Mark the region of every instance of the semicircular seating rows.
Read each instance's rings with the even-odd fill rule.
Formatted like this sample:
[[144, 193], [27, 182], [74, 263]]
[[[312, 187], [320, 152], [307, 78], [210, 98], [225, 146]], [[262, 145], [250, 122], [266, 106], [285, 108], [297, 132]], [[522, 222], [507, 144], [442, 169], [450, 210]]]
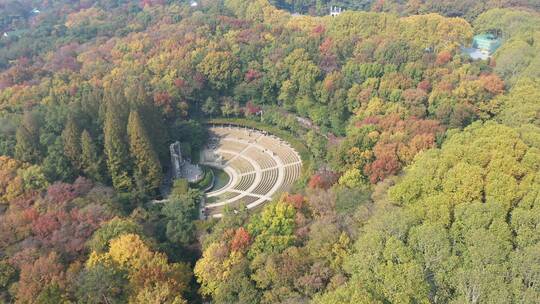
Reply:
[[[301, 175], [302, 161], [297, 151], [286, 142], [274, 136], [252, 129], [229, 126], [214, 126], [210, 128], [211, 144], [201, 154], [201, 159], [203, 164], [223, 169], [230, 177], [229, 183], [223, 188], [207, 193], [208, 203], [203, 207], [205, 215], [218, 218], [222, 216], [223, 209], [229, 205], [234, 209], [243, 205], [250, 209], [257, 207], [269, 201], [278, 194], [287, 191]], [[214, 155], [209, 159], [202, 155]]]

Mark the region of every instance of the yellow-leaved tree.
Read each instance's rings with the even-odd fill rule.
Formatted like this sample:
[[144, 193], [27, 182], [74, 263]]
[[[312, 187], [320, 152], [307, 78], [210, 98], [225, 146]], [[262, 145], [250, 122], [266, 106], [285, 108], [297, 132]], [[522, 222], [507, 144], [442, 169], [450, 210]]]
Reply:
[[187, 303], [182, 295], [187, 289], [192, 275], [188, 265], [183, 263], [169, 263], [166, 255], [162, 253], [153, 251], [137, 234], [124, 234], [110, 241], [110, 247], [108, 251], [102, 254], [92, 252], [86, 264], [86, 269], [98, 268], [102, 265], [109, 269], [113, 269], [126, 276], [130, 287], [125, 289], [129, 303], [161, 303], [176, 304]]

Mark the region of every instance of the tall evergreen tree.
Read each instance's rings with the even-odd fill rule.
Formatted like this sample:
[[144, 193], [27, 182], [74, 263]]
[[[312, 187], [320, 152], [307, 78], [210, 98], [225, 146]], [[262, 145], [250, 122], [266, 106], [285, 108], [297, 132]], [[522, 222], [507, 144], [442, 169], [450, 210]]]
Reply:
[[15, 157], [20, 160], [26, 162], [35, 163], [39, 162], [42, 156], [41, 153], [39, 133], [40, 129], [39, 121], [32, 112], [26, 112], [23, 117], [23, 119], [16, 133]]
[[153, 102], [152, 98], [147, 93], [151, 90], [145, 86], [145, 82], [141, 80], [130, 86], [126, 87], [125, 92], [125, 97], [130, 101], [131, 110], [135, 110], [138, 112], [144, 126], [151, 126], [153, 127], [146, 130], [155, 151], [162, 162], [168, 158], [169, 154], [169, 150], [167, 145], [168, 139], [168, 132], [160, 110]]
[[129, 191], [132, 187], [132, 180], [129, 173], [130, 171], [130, 166], [124, 119], [122, 119], [122, 114], [120, 106], [118, 106], [117, 100], [111, 100], [108, 102], [107, 111], [105, 116], [104, 129], [104, 140], [105, 152], [107, 159], [107, 165], [112, 182], [114, 188], [121, 191]]
[[98, 154], [97, 148], [90, 134], [87, 130], [84, 130], [81, 135], [81, 164], [82, 170], [86, 176], [94, 180], [98, 181], [102, 181], [102, 160]]
[[153, 147], [150, 139], [144, 127], [141, 119], [137, 111], [131, 111], [128, 122], [128, 131], [130, 152], [135, 165], [134, 171], [135, 179], [139, 187], [147, 193], [153, 193], [159, 188], [162, 178], [162, 171], [158, 156]]
[[100, 108], [103, 104], [103, 98], [101, 90], [88, 84], [84, 84], [81, 89], [81, 97], [72, 105], [71, 110], [79, 125], [84, 127], [91, 134], [97, 134], [101, 132], [101, 128], [103, 125], [104, 115], [101, 117]]
[[77, 169], [73, 167], [70, 161], [66, 156], [64, 150], [64, 145], [62, 141], [61, 137], [57, 137], [47, 148], [47, 156], [43, 160], [40, 166], [49, 181], [56, 181], [60, 180], [70, 182], [77, 176]]
[[62, 133], [63, 147], [65, 156], [71, 161], [73, 167], [79, 170], [81, 169], [81, 131], [78, 125], [73, 118], [69, 118]]

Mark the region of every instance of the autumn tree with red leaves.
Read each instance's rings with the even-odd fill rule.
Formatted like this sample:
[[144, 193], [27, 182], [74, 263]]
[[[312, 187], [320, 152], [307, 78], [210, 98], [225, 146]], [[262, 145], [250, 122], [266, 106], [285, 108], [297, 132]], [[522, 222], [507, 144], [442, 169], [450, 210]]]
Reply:
[[251, 241], [251, 238], [248, 231], [245, 228], [241, 227], [236, 230], [236, 231], [231, 241], [231, 250], [236, 251], [244, 252], [248, 247]]
[[437, 53], [436, 62], [435, 60], [436, 65], [444, 65], [448, 63], [452, 59], [452, 55], [449, 51], [445, 50], [446, 51], [441, 51], [438, 55]]

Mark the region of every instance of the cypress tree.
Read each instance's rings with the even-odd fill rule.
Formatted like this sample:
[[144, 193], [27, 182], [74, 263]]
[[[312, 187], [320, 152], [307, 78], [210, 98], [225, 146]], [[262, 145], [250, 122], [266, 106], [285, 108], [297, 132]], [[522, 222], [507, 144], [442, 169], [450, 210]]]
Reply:
[[160, 160], [165, 162], [169, 155], [169, 150], [167, 145], [168, 139], [168, 132], [160, 110], [153, 102], [153, 99], [148, 94], [148, 90], [145, 85], [145, 82], [141, 80], [131, 86], [126, 88], [125, 95], [130, 102], [131, 110], [137, 111], [144, 126], [151, 126], [153, 127], [146, 130], [147, 134], [151, 141], [152, 145]]
[[39, 132], [40, 129], [38, 120], [33, 113], [26, 112], [23, 117], [22, 121], [16, 132], [16, 136], [15, 157], [19, 160], [26, 162], [34, 163], [38, 163], [41, 159], [40, 137]]
[[129, 173], [130, 171], [130, 165], [126, 137], [125, 124], [119, 106], [115, 103], [109, 101], [107, 108], [104, 125], [104, 144], [108, 170], [112, 180], [113, 187], [118, 190], [123, 191], [129, 191], [132, 187], [132, 180]]
[[65, 156], [69, 159], [73, 167], [80, 171], [81, 167], [81, 131], [79, 127], [73, 118], [69, 118], [62, 133], [63, 147]]
[[103, 97], [100, 90], [87, 84], [81, 88], [81, 98], [72, 107], [72, 112], [76, 113], [77, 121], [79, 125], [84, 127], [91, 134], [99, 134], [103, 125], [104, 115], [101, 117], [100, 107], [106, 108], [103, 102]]
[[102, 181], [102, 159], [99, 157], [97, 148], [90, 134], [87, 130], [84, 130], [81, 135], [81, 166], [83, 171], [86, 176], [94, 180], [98, 181]]
[[48, 180], [53, 181], [61, 180], [64, 181], [71, 182], [77, 175], [76, 169], [74, 169], [70, 161], [66, 156], [64, 152], [64, 146], [61, 137], [57, 137], [52, 144], [49, 145], [47, 149], [47, 155], [40, 164], [40, 166]]
[[135, 178], [140, 188], [147, 193], [154, 193], [160, 186], [162, 178], [162, 171], [158, 156], [153, 147], [150, 139], [144, 127], [141, 119], [137, 111], [131, 111], [128, 121], [128, 127], [129, 145], [132, 158], [134, 161]]

